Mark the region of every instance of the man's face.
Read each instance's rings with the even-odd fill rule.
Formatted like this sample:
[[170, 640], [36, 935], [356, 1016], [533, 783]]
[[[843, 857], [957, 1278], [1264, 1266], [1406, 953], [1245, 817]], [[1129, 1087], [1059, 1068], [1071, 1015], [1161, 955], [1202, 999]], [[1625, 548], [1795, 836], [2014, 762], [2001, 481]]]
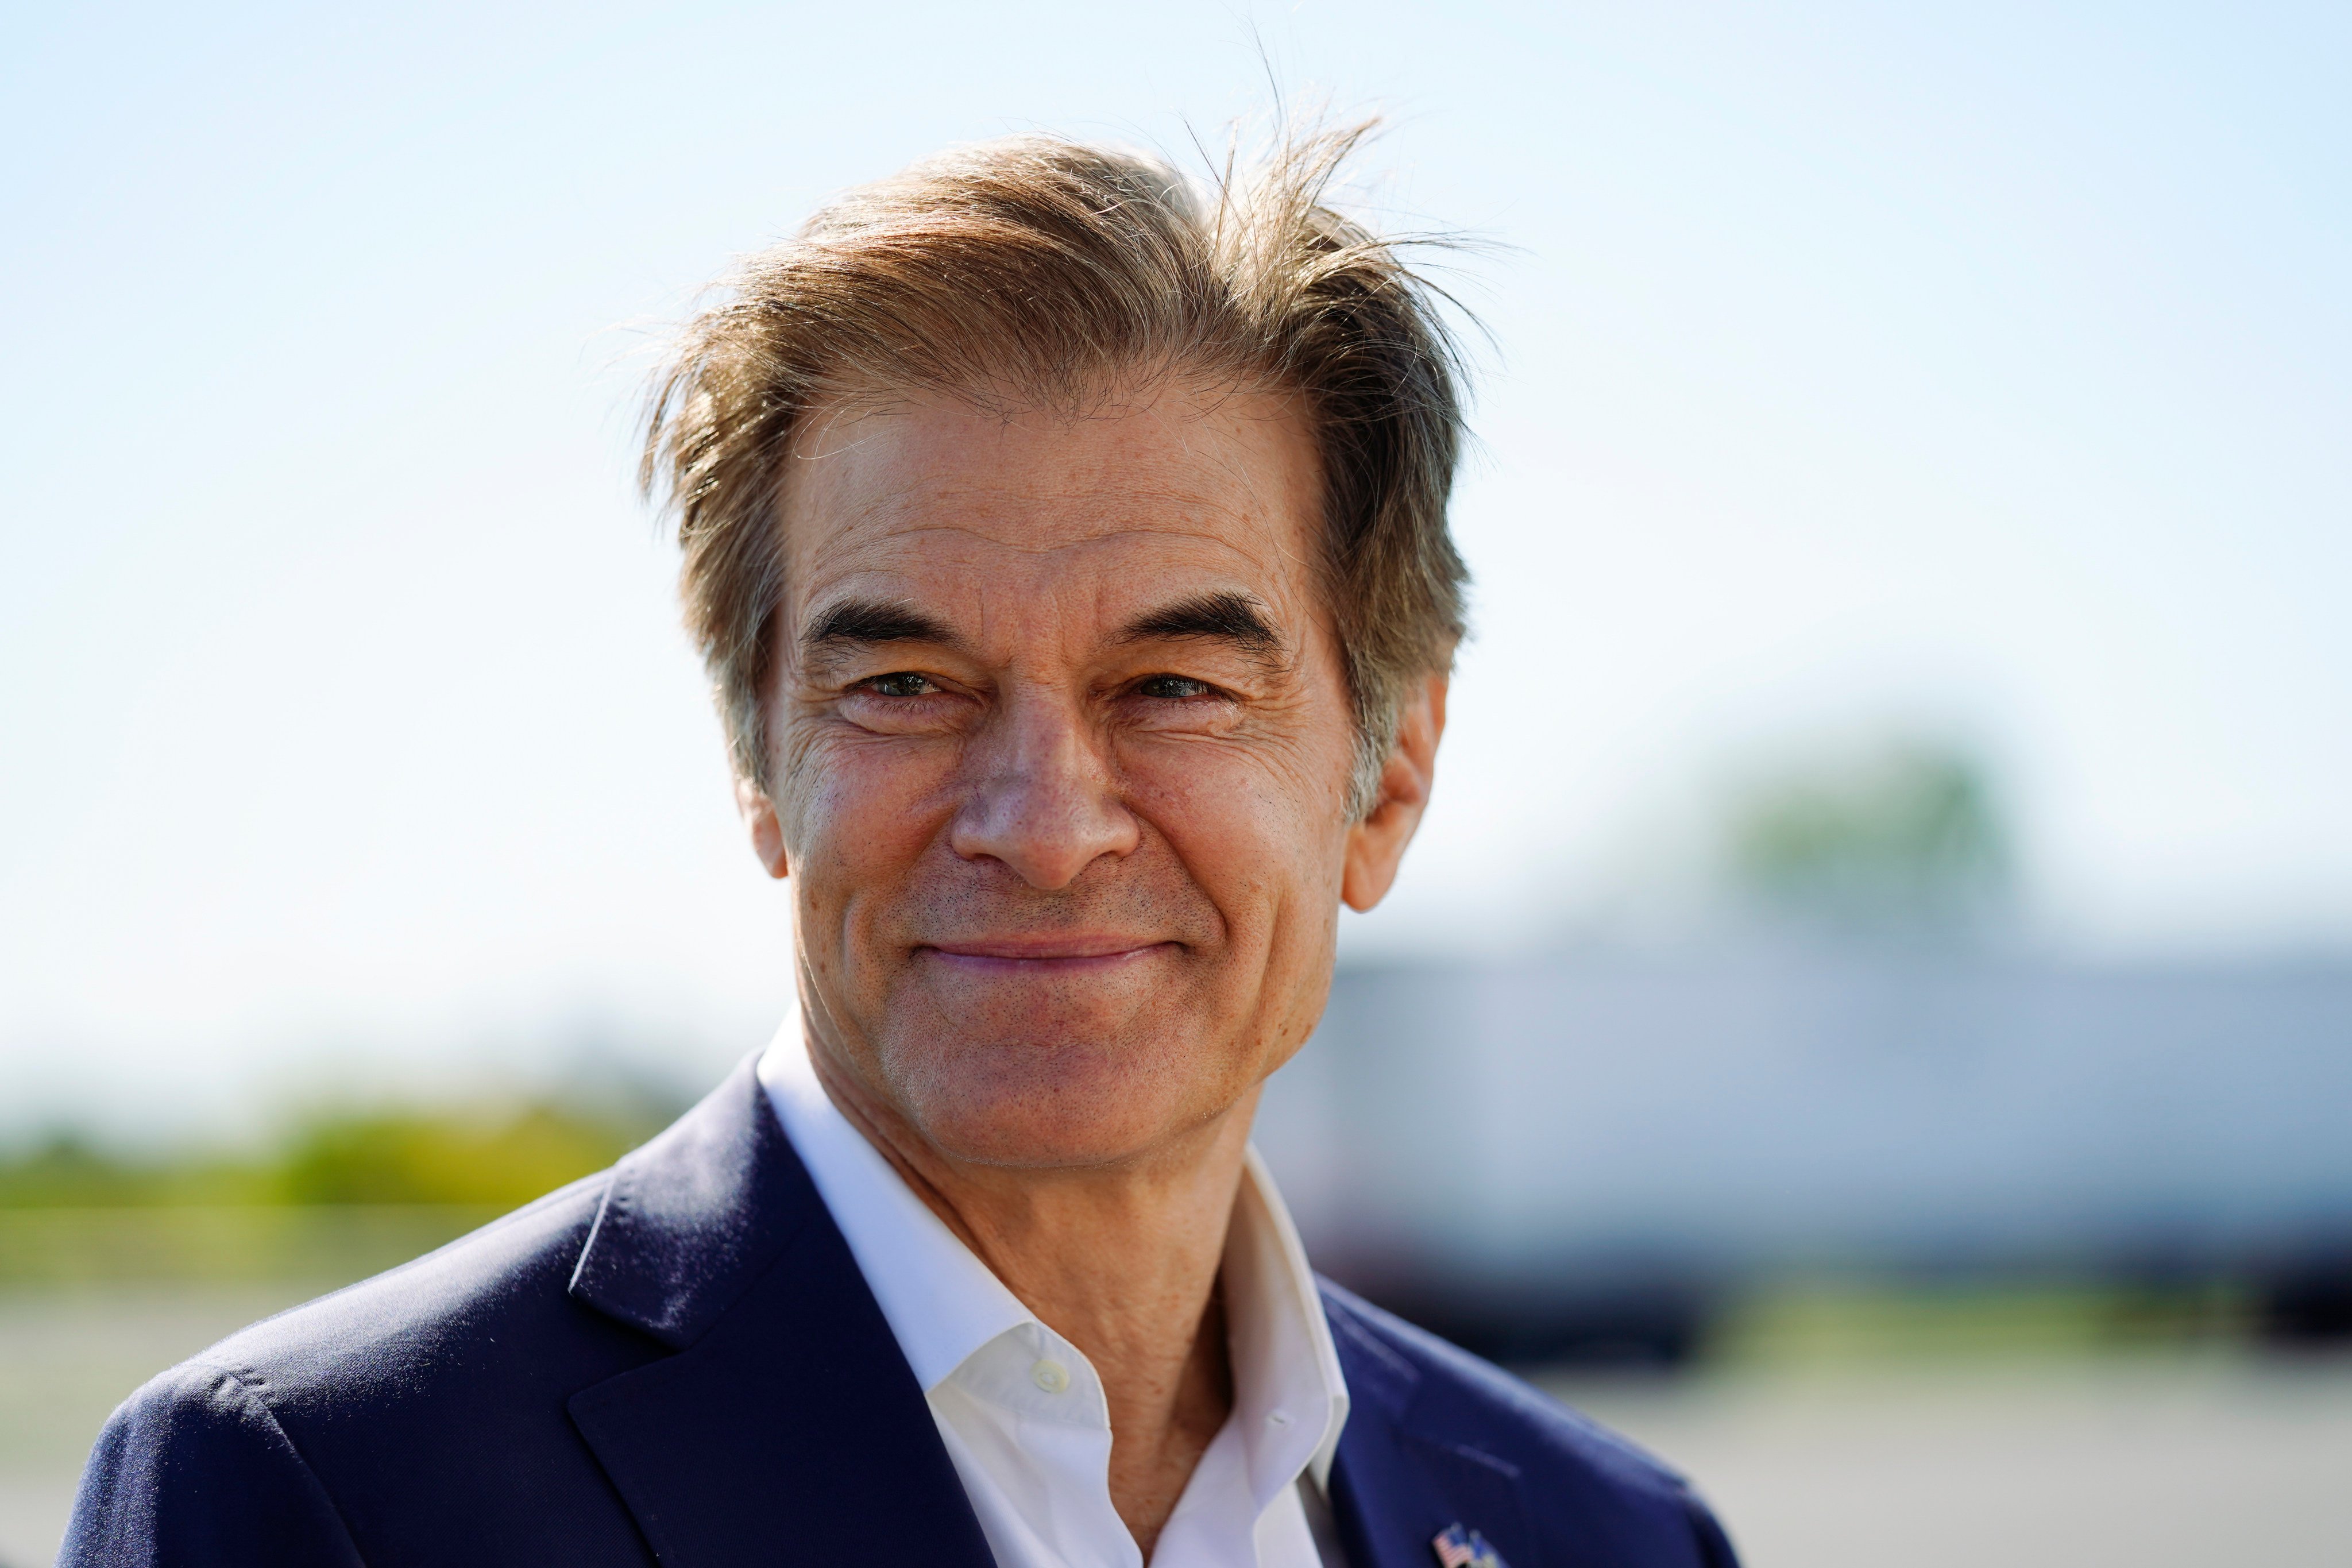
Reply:
[[1131, 1160], [1219, 1121], [1305, 1041], [1325, 1004], [1339, 902], [1376, 900], [1394, 866], [1348, 816], [1353, 730], [1345, 681], [1316, 575], [1321, 478], [1308, 426], [1286, 399], [1177, 388], [1086, 415], [983, 413], [954, 398], [915, 396], [809, 420], [783, 479], [787, 582], [770, 721], [774, 803], [746, 795], [756, 839], [772, 871], [793, 877], [803, 1016], [819, 1061], [947, 1156], [992, 1164], [1072, 1167]]

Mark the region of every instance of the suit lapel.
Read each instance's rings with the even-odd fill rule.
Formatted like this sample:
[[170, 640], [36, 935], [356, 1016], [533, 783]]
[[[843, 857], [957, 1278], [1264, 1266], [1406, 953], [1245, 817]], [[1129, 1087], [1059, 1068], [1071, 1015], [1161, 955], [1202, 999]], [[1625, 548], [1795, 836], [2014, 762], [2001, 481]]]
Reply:
[[[886, 1568], [993, 1568], [990, 1552], [919, 1387], [830, 1215], [770, 1109], [749, 1061], [678, 1123], [618, 1164], [570, 1288], [576, 1299], [664, 1343], [673, 1352], [576, 1394], [568, 1404], [574, 1421], [667, 1568], [741, 1568], [836, 1560]], [[1352, 1404], [1331, 1470], [1331, 1503], [1351, 1568], [1433, 1568], [1433, 1538], [1456, 1521], [1480, 1531], [1521, 1568], [1534, 1561], [1516, 1468], [1412, 1420], [1421, 1373], [1328, 1293], [1324, 1302]]]
[[1461, 1522], [1493, 1541], [1505, 1561], [1528, 1568], [1536, 1562], [1516, 1467], [1489, 1454], [1417, 1429], [1412, 1415], [1421, 1379], [1419, 1371], [1360, 1324], [1346, 1306], [1326, 1291], [1324, 1303], [1350, 1398], [1350, 1410], [1332, 1464], [1330, 1500], [1350, 1568], [1433, 1568], [1438, 1561], [1432, 1542], [1447, 1526]]
[[620, 1163], [571, 1286], [574, 1297], [671, 1346], [676, 1352], [583, 1391], [569, 1402], [573, 1419], [667, 1568], [736, 1568], [824, 1561], [927, 1568], [990, 1568], [992, 1560], [922, 1394], [843, 1238], [772, 1114], [749, 1062], [677, 1125]]

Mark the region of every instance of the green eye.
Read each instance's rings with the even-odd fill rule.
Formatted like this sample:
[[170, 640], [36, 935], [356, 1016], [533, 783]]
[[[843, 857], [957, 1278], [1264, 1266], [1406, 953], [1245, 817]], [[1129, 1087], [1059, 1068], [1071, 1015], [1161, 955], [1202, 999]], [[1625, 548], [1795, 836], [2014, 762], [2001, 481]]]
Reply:
[[892, 698], [912, 698], [929, 694], [937, 689], [926, 677], [912, 672], [898, 672], [870, 679], [864, 684], [876, 694]]
[[1187, 678], [1162, 675], [1145, 679], [1137, 688], [1139, 694], [1150, 698], [1163, 700], [1186, 700], [1209, 695], [1213, 689], [1205, 682]]

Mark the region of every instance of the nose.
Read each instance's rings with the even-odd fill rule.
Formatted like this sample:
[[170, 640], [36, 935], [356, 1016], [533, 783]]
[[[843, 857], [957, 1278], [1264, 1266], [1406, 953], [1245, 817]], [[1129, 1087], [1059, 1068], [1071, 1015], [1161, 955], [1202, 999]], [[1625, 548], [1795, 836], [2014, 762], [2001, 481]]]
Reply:
[[1073, 705], [1045, 691], [1013, 694], [976, 737], [966, 763], [975, 782], [950, 828], [950, 845], [964, 859], [997, 859], [1040, 891], [1065, 889], [1099, 858], [1128, 855], [1139, 842], [1138, 824], [1114, 788], [1113, 772], [1100, 739]]

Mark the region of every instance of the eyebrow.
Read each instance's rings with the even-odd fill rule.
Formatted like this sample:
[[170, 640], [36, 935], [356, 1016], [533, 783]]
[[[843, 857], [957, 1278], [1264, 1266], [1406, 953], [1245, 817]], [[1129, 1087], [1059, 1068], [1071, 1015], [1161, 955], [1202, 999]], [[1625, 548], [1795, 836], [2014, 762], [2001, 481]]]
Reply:
[[[1234, 591], [1190, 596], [1153, 609], [1128, 625], [1117, 639], [1125, 644], [1179, 639], [1207, 639], [1227, 643], [1242, 653], [1268, 663], [1279, 661], [1284, 642], [1264, 604], [1250, 595]], [[946, 647], [959, 646], [961, 640], [942, 623], [903, 602], [851, 598], [828, 605], [801, 633], [799, 642], [808, 651], [898, 642], [925, 642]]]
[[1222, 591], [1182, 599], [1151, 611], [1129, 624], [1118, 638], [1123, 643], [1192, 638], [1223, 641], [1241, 652], [1263, 662], [1277, 662], [1283, 652], [1283, 640], [1264, 604], [1248, 595]]
[[833, 603], [803, 628], [799, 639], [803, 648], [812, 651], [829, 648], [909, 641], [952, 646], [960, 641], [942, 623], [902, 602], [851, 598]]

